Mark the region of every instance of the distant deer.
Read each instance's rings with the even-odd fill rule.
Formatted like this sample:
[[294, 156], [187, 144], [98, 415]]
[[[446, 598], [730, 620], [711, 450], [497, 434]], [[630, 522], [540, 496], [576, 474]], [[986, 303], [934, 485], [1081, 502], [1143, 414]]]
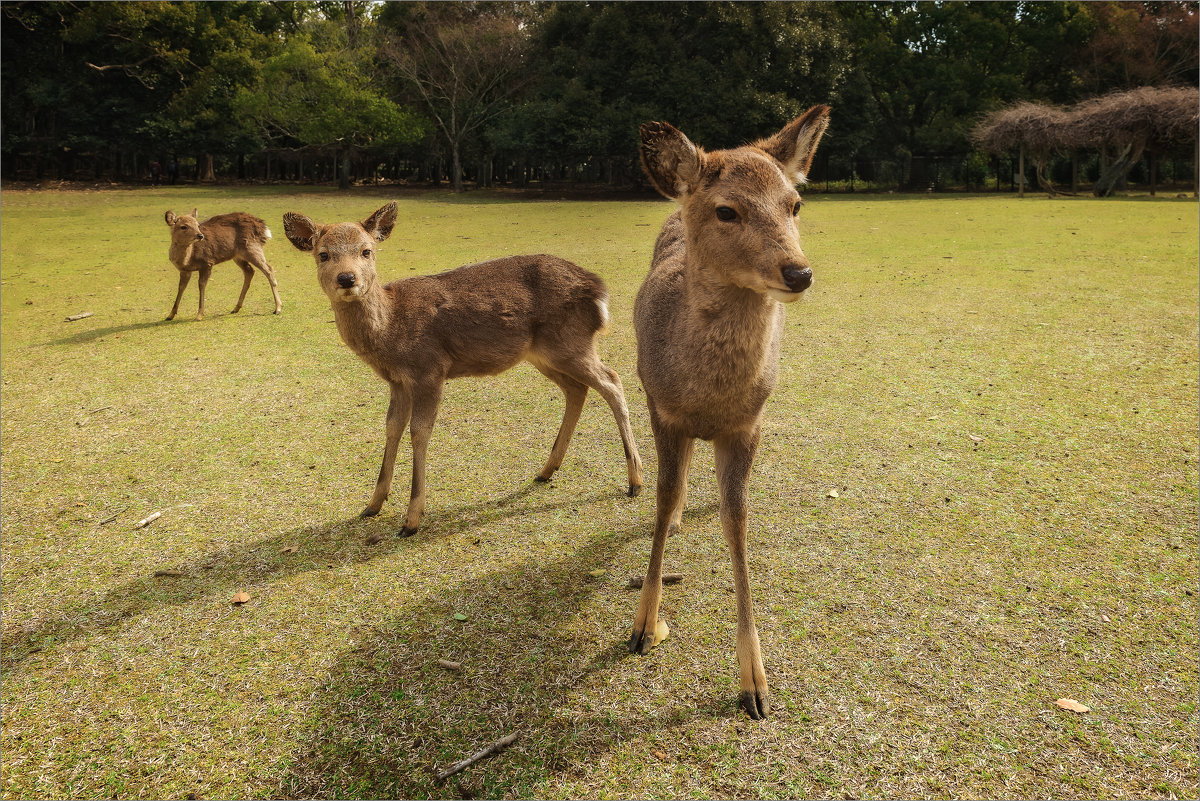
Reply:
[[264, 221], [257, 217], [241, 212], [217, 215], [200, 222], [195, 207], [190, 214], [178, 215], [171, 211], [165, 212], [165, 221], [171, 229], [171, 242], [169, 258], [180, 274], [177, 295], [167, 320], [173, 319], [178, 311], [180, 300], [193, 272], [199, 272], [199, 304], [197, 320], [203, 319], [205, 308], [205, 291], [213, 266], [232, 259], [240, 267], [244, 275], [244, 282], [239, 299], [232, 313], [240, 311], [254, 274], [255, 266], [263, 272], [270, 284], [275, 304], [274, 314], [279, 314], [282, 308], [274, 272], [263, 252], [263, 246], [271, 237], [271, 233]]
[[390, 237], [398, 207], [392, 201], [363, 221], [321, 225], [298, 213], [284, 214], [285, 235], [298, 249], [315, 253], [319, 283], [329, 298], [341, 339], [391, 387], [383, 462], [373, 494], [361, 517], [376, 516], [389, 495], [399, 440], [411, 419], [413, 471], [410, 499], [400, 537], [416, 533], [426, 502], [426, 452], [447, 378], [498, 374], [526, 360], [560, 387], [566, 396], [565, 415], [548, 459], [536, 480], [547, 482], [562, 463], [590, 386], [604, 398], [614, 414], [624, 447], [628, 476], [628, 494], [635, 497], [642, 485], [641, 463], [633, 436], [620, 378], [597, 357], [596, 339], [608, 326], [607, 290], [601, 278], [570, 262], [548, 255], [514, 256], [462, 267], [442, 273], [381, 284], [376, 272], [376, 245]]
[[802, 202], [794, 186], [804, 181], [818, 143], [828, 124], [829, 107], [815, 106], [770, 138], [735, 149], [705, 152], [669, 124], [654, 121], [640, 127], [640, 153], [645, 171], [658, 191], [681, 206], [665, 223], [657, 240], [649, 273], [636, 298], [634, 314], [638, 348], [638, 373], [645, 389], [658, 456], [656, 521], [648, 566], [628, 650], [645, 653], [654, 643], [661, 592], [662, 559], [667, 535], [680, 526], [686, 495], [687, 473], [696, 437], [714, 444], [722, 529], [732, 560], [737, 606], [737, 644], [742, 708], [755, 720], [768, 713], [768, 688], [753, 611], [746, 554], [748, 479], [760, 437], [763, 407], [776, 382], [786, 303], [796, 301], [813, 282], [812, 270], [800, 246], [795, 220]]

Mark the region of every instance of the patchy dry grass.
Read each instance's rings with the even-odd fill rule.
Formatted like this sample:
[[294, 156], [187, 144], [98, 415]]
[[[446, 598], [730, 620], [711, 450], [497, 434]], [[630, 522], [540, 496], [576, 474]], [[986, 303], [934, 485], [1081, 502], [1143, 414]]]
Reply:
[[[309, 258], [283, 241], [280, 214], [294, 209], [324, 221], [364, 217], [388, 197], [379, 193], [172, 189], [88, 193], [6, 192], [2, 199], [3, 758], [0, 793], [15, 797], [1123, 797], [1197, 796], [1198, 231], [1195, 202], [954, 198], [814, 197], [804, 213], [805, 243], [819, 277], [813, 296], [790, 310], [780, 389], [772, 399], [752, 484], [751, 563], [774, 716], [756, 725], [737, 712], [732, 583], [719, 531], [711, 449], [697, 448], [683, 533], [669, 541], [665, 567], [687, 574], [663, 596], [673, 636], [644, 659], [622, 651], [638, 596], [624, 585], [646, 562], [654, 493], [625, 499], [621, 448], [606, 406], [591, 395], [572, 448], [552, 486], [532, 484], [561, 417], [561, 394], [532, 369], [450, 384], [430, 451], [430, 512], [416, 537], [366, 546], [367, 536], [399, 528], [406, 475], [381, 519], [355, 520], [373, 484], [383, 440], [384, 386], [339, 343]], [[381, 249], [381, 274], [400, 277], [512, 252], [555, 251], [609, 280], [615, 324], [601, 356], [623, 375], [650, 480], [656, 468], [643, 395], [636, 379], [630, 311], [667, 203], [526, 201], [484, 194], [404, 196], [396, 234]], [[260, 275], [240, 315], [229, 315], [241, 282], [236, 266], [219, 266], [209, 287], [210, 318], [196, 324], [193, 285], [175, 322], [162, 323], [176, 286], [161, 212], [198, 205], [202, 214], [241, 208], [266, 218], [277, 234], [267, 253], [278, 272], [285, 312], [276, 318]], [[439, 784], [433, 773], [514, 729], [522, 736], [509, 750]], [[1057, 697], [1074, 697], [1093, 709], [1082, 716], [1054, 707]], [[459, 675], [438, 668], [439, 657], [463, 661]], [[164, 515], [142, 531], [132, 524], [158, 510]], [[238, 589], [254, 597], [240, 608], [228, 602]]]

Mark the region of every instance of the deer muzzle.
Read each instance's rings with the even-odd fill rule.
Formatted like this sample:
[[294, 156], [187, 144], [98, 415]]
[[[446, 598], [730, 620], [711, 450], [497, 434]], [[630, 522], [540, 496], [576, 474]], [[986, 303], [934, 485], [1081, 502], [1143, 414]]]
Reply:
[[336, 280], [339, 287], [343, 289], [349, 289], [355, 286], [357, 281], [356, 276], [353, 272], [343, 272], [338, 274]]
[[809, 288], [813, 282], [813, 273], [811, 267], [807, 266], [792, 265], [788, 265], [782, 268], [781, 273], [783, 280], [789, 291], [796, 292], [801, 292]]

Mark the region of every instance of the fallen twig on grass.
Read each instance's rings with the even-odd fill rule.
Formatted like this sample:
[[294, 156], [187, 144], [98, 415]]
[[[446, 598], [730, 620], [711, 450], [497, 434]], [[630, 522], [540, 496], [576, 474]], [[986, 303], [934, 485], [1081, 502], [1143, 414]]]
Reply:
[[93, 316], [94, 313], [89, 311], [74, 315], [68, 316], [65, 319], [66, 322], [71, 322], [86, 318]]
[[152, 514], [136, 523], [133, 527], [134, 530], [140, 529], [161, 517], [162, 513], [161, 511]]
[[461, 670], [462, 666], [462, 662], [456, 662], [444, 659], [439, 659], [438, 664], [445, 669], [456, 672]]
[[488, 756], [494, 752], [511, 744], [517, 739], [518, 733], [514, 732], [455, 764], [437, 774], [438, 781], [442, 781], [451, 776], [461, 771], [472, 764]]
[[[666, 573], [662, 575], [662, 584], [673, 584], [682, 582], [684, 577], [682, 573]], [[639, 575], [630, 577], [629, 588], [639, 588], [643, 587], [644, 577]]]
[[96, 526], [101, 527], [116, 520], [119, 516], [127, 510], [129, 506], [126, 506], [115, 513], [97, 523]]

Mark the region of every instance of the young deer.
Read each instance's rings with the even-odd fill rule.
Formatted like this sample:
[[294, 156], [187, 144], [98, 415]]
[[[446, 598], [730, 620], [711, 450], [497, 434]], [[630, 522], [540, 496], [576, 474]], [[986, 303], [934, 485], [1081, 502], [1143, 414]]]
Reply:
[[165, 220], [171, 231], [170, 260], [180, 273], [177, 294], [173, 307], [166, 319], [171, 320], [177, 315], [180, 300], [193, 272], [199, 272], [199, 304], [197, 320], [203, 319], [205, 308], [205, 290], [214, 265], [233, 259], [244, 273], [244, 282], [239, 299], [231, 313], [240, 312], [256, 268], [262, 271], [269, 281], [275, 304], [274, 314], [279, 314], [282, 308], [274, 272], [263, 254], [263, 246], [271, 237], [271, 233], [264, 221], [257, 217], [241, 212], [217, 215], [200, 223], [195, 207], [189, 215], [177, 215], [171, 211], [165, 212]]
[[748, 479], [760, 436], [763, 407], [777, 380], [784, 307], [812, 285], [812, 271], [800, 245], [794, 217], [802, 204], [794, 186], [804, 181], [818, 143], [828, 124], [828, 106], [815, 106], [773, 136], [744, 147], [707, 153], [667, 123], [645, 123], [640, 130], [640, 151], [644, 169], [655, 187], [682, 207], [665, 222], [656, 243], [650, 270], [637, 296], [634, 313], [638, 347], [638, 372], [646, 393], [659, 461], [656, 516], [650, 559], [629, 644], [630, 651], [646, 653], [653, 644], [661, 595], [662, 561], [666, 537], [679, 527], [686, 497], [687, 473], [696, 437], [714, 442], [722, 528], [732, 559], [737, 605], [737, 643], [742, 707], [755, 720], [768, 714], [768, 689], [753, 612], [746, 555]]
[[590, 386], [604, 398], [616, 418], [627, 464], [629, 495], [635, 497], [642, 485], [641, 463], [632, 433], [620, 378], [597, 357], [596, 340], [608, 325], [607, 290], [601, 278], [563, 259], [547, 255], [515, 256], [461, 267], [444, 273], [381, 284], [376, 272], [376, 245], [389, 237], [395, 223], [398, 208], [393, 201], [360, 223], [317, 224], [303, 214], [284, 214], [285, 235], [298, 249], [315, 253], [320, 285], [329, 298], [341, 339], [391, 387], [383, 461], [373, 495], [361, 516], [375, 516], [389, 495], [398, 443], [411, 418], [413, 473], [410, 499], [400, 537], [416, 532], [426, 503], [425, 456], [446, 379], [499, 374], [525, 359], [559, 386], [566, 396], [566, 410], [551, 453], [537, 480], [546, 482], [561, 465]]

